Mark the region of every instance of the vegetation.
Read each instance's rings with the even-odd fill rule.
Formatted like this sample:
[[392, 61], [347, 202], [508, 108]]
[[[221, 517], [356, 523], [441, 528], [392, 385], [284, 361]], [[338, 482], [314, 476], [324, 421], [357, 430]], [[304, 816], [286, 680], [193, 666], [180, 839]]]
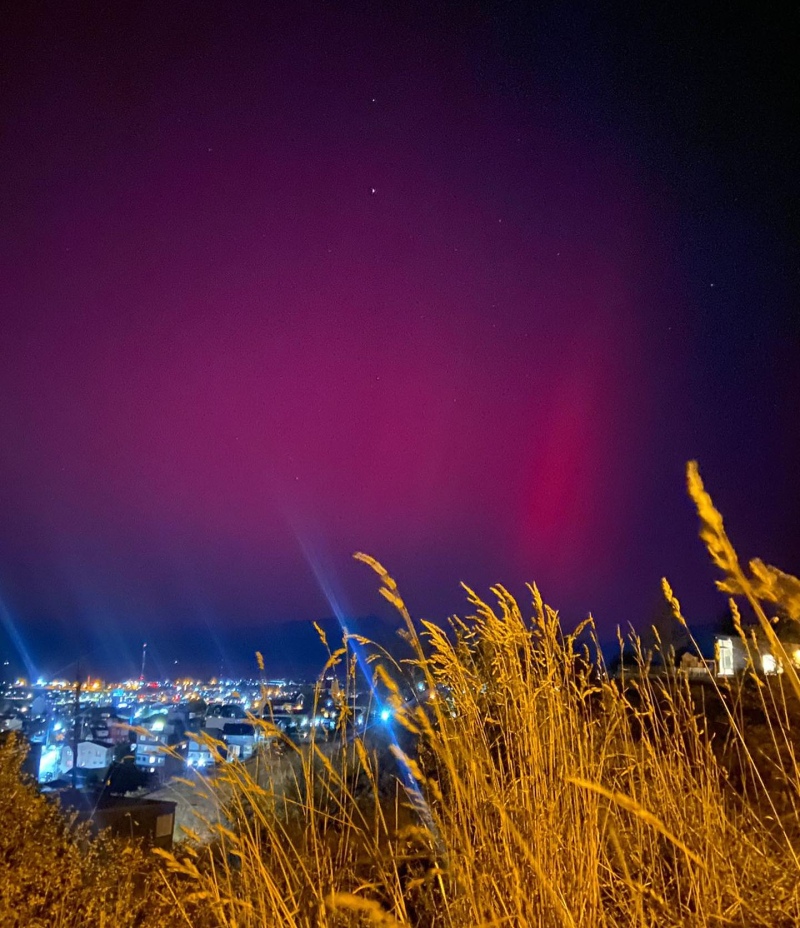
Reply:
[[0, 750], [0, 919], [3, 928], [65, 928], [69, 926], [165, 928], [187, 923], [176, 918], [158, 886], [164, 882], [153, 857], [137, 844], [113, 839], [105, 835], [92, 839], [86, 827], [77, 827], [63, 816], [57, 804], [44, 798], [20, 772], [25, 751], [12, 740]]
[[[381, 591], [401, 615], [411, 656], [401, 663], [360, 639], [348, 639], [328, 659], [355, 674], [355, 652], [370, 651], [369, 667], [394, 712], [389, 734], [381, 740], [354, 731], [345, 714], [338, 742], [290, 748], [290, 756], [229, 765], [208, 787], [225, 812], [210, 844], [188, 837], [172, 854], [148, 855], [139, 847], [86, 838], [67, 829], [47, 801], [21, 782], [13, 751], [0, 759], [0, 921], [5, 925], [171, 925], [253, 928], [257, 926], [527, 926], [589, 928], [600, 926], [792, 926], [800, 923], [799, 774], [795, 749], [798, 679], [762, 604], [778, 605], [796, 622], [800, 617], [799, 581], [757, 561], [744, 571], [693, 465], [689, 467], [689, 490], [698, 507], [704, 540], [723, 575], [723, 589], [748, 601], [788, 672], [767, 681], [754, 675], [726, 690], [704, 686], [705, 713], [696, 689], [678, 672], [648, 673], [650, 656], [637, 649], [637, 665], [619, 682], [605, 676], [589, 623], [568, 635], [532, 585], [533, 618], [527, 619], [507, 590], [496, 587], [491, 605], [467, 589], [472, 615], [444, 627], [413, 623], [394, 581], [376, 560], [359, 555], [380, 577]], [[678, 621], [684, 624], [678, 601], [665, 581], [664, 592]]]

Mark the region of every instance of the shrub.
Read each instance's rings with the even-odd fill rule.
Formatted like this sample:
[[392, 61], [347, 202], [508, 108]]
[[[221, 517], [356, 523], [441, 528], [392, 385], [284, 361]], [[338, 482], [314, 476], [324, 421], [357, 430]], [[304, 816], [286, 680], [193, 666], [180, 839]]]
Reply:
[[21, 772], [26, 748], [11, 739], [0, 751], [0, 922], [4, 928], [105, 928], [135, 926], [143, 928], [170, 928], [178, 919], [170, 900], [163, 892], [163, 883], [153, 858], [138, 844], [102, 836], [93, 838], [85, 825], [77, 827], [63, 813], [56, 801], [44, 797]]

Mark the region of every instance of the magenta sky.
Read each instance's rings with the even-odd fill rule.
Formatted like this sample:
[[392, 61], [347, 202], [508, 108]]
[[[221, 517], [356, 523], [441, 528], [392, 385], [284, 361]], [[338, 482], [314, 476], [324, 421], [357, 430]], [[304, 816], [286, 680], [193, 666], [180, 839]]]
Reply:
[[[765, 217], [752, 198], [737, 206], [713, 157], [654, 156], [669, 133], [626, 111], [601, 79], [625, 66], [613, 46], [565, 66], [553, 49], [565, 41], [555, 12], [544, 16], [523, 60], [492, 9], [449, 20], [413, 14], [339, 13], [322, 4], [280, 17], [265, 12], [234, 15], [223, 6], [113, 13], [112, 21], [20, 20], [3, 98], [6, 132], [0, 167], [5, 178], [1, 297], [5, 310], [0, 352], [0, 578], [5, 606], [37, 654], [46, 638], [75, 634], [89, 651], [111, 633], [121, 644], [102, 647], [97, 662], [127, 655], [131, 640], [207, 628], [257, 645], [273, 623], [331, 614], [302, 549], [321, 561], [351, 614], [382, 610], [371, 576], [349, 560], [354, 549], [372, 552], [395, 573], [417, 611], [436, 618], [461, 608], [459, 579], [481, 588], [500, 579], [519, 593], [531, 578], [573, 620], [594, 608], [603, 628], [651, 617], [663, 572], [707, 622], [716, 607], [681, 481], [684, 461], [696, 455], [745, 549], [798, 569], [798, 498], [792, 488], [791, 425], [798, 413], [791, 235], [780, 217]], [[578, 21], [574, 41], [593, 49], [591, 28]]]

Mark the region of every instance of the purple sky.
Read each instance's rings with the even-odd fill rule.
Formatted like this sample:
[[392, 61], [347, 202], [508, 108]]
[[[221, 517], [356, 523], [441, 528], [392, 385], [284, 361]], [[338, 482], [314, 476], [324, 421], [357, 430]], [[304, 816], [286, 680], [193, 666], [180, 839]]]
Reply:
[[[800, 570], [797, 424], [799, 420], [797, 254], [787, 142], [778, 128], [788, 78], [750, 42], [747, 22], [726, 39], [728, 51], [694, 52], [676, 23], [625, 22], [560, 4], [536, 14], [479, 4], [447, 17], [427, 7], [333, 4], [242, 6], [175, 3], [78, 16], [59, 7], [17, 15], [3, 78], [0, 388], [0, 588], [6, 612], [38, 663], [66, 664], [84, 650], [99, 670], [126, 666], [143, 638], [168, 640], [184, 661], [202, 660], [208, 635], [269, 651], [270, 630], [332, 614], [310, 562], [335, 590], [347, 615], [384, 614], [372, 576], [349, 555], [365, 549], [390, 567], [416, 612], [436, 619], [463, 608], [460, 579], [481, 590], [500, 580], [519, 593], [534, 579], [571, 624], [592, 609], [606, 635], [617, 622], [644, 624], [653, 616], [665, 572], [697, 621], [709, 622], [720, 609], [682, 481], [685, 460], [696, 457], [742, 551]], [[752, 88], [730, 104], [726, 77]], [[715, 53], [729, 70], [707, 84]]]

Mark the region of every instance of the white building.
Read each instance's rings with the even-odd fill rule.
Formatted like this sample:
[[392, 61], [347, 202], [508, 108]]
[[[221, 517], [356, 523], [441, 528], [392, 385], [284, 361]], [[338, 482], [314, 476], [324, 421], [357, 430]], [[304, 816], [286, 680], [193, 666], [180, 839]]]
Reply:
[[[78, 744], [78, 767], [82, 769], [102, 770], [108, 768], [114, 759], [114, 745], [108, 742], [94, 741], [83, 741]], [[61, 772], [71, 771], [73, 764], [73, 750], [71, 746], [64, 745], [61, 750]]]

